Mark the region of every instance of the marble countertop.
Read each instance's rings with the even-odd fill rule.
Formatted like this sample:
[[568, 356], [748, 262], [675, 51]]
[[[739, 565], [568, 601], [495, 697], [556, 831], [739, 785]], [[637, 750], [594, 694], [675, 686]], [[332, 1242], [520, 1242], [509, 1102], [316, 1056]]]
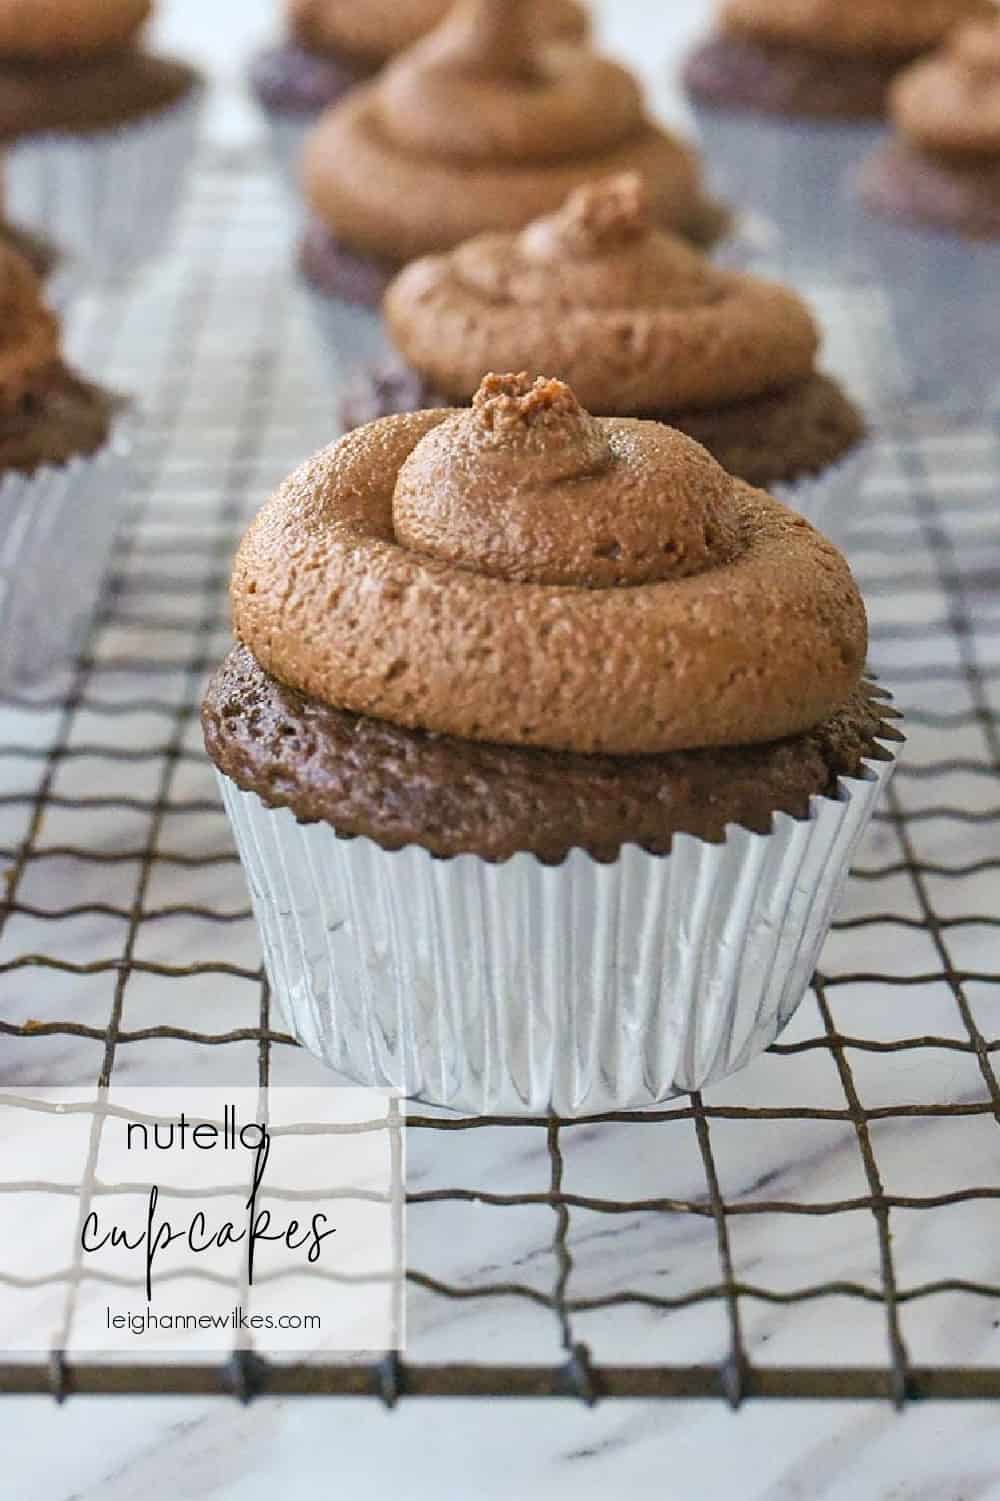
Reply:
[[[72, 347], [123, 388], [142, 390], [146, 412], [134, 503], [116, 565], [116, 604], [95, 645], [95, 709], [80, 708], [54, 792], [67, 799], [91, 791], [108, 768], [86, 750], [101, 743], [142, 751], [164, 740], [163, 705], [182, 709], [169, 783], [156, 756], [115, 767], [114, 813], [50, 806], [38, 848], [122, 852], [155, 835], [160, 853], [205, 857], [199, 867], [158, 862], [144, 900], [164, 916], [142, 924], [121, 1022], [127, 1032], [163, 1022], [217, 1032], [254, 1023], [259, 986], [221, 973], [165, 983], [156, 965], [223, 961], [252, 971], [259, 957], [243, 884], [191, 713], [202, 677], [197, 655], [220, 656], [227, 642], [219, 549], [280, 476], [335, 429], [330, 370], [289, 272], [295, 216], [253, 143], [259, 127], [239, 94], [243, 54], [269, 32], [273, 0], [167, 0], [162, 36], [201, 57], [221, 78], [204, 168], [193, 185], [177, 252], [122, 306], [84, 301], [72, 315]], [[928, 1405], [900, 1416], [877, 1404], [751, 1403], [735, 1416], [718, 1403], [406, 1401], [390, 1415], [373, 1400], [218, 1402], [171, 1399], [8, 1399], [0, 1403], [5, 1495], [25, 1501], [267, 1501], [334, 1488], [361, 1498], [464, 1501], [620, 1496], [692, 1501], [1000, 1501], [1000, 1435], [993, 1407]], [[1000, 450], [996, 431], [924, 431], [917, 442], [881, 442], [850, 546], [872, 606], [874, 664], [915, 715], [895, 797], [920, 860], [972, 869], [958, 880], [929, 877], [926, 894], [945, 918], [998, 912], [998, 874], [975, 866], [995, 856], [996, 781], [977, 772], [995, 751], [968, 713], [976, 687], [970, 663], [991, 667], [984, 693], [996, 693], [1000, 632], [996, 587], [1000, 537], [994, 502]], [[853, 883], [822, 963], [835, 1024], [854, 1040], [850, 1062], [865, 1109], [886, 1108], [871, 1130], [887, 1194], [914, 1199], [999, 1182], [996, 1130], [986, 1086], [932, 935], [906, 925], [920, 920], [920, 891], [902, 875]], [[782, 1294], [837, 1278], [879, 1287], [878, 1240], [870, 1212], [815, 1216], [800, 1209], [866, 1195], [862, 1158], [816, 998], [809, 999], [783, 1041], [799, 1051], [773, 1053], [706, 1096], [709, 1106], [829, 1109], [832, 1118], [785, 1122], [714, 1118], [711, 1127], [739, 1280]], [[571, 1297], [589, 1303], [624, 1289], [673, 1298], [719, 1280], [715, 1227], [706, 1215], [608, 1217], [577, 1209], [570, 1218]], [[500, 1280], [551, 1292], [553, 1213], [544, 1204], [501, 1214], [486, 1205], [414, 1206], [409, 1221], [409, 1264], [460, 1286]], [[110, 912], [135, 900], [135, 862], [74, 862], [55, 854], [30, 863], [18, 896], [39, 906], [106, 905], [110, 910], [51, 925], [19, 914], [5, 932], [0, 958], [48, 951], [78, 965], [121, 953], [124, 924]], [[704, 1170], [690, 1120], [659, 1125], [577, 1127], [564, 1134], [566, 1187], [579, 1194], [705, 1199]], [[792, 1302], [743, 1298], [743, 1338], [755, 1364], [886, 1366], [886, 1315], [879, 1302], [850, 1298]], [[558, 1320], [529, 1298], [453, 1301], [414, 1288], [409, 1306], [409, 1359], [557, 1362]], [[893, 1252], [902, 1291], [954, 1277], [1000, 1284], [999, 1202], [966, 1198], [947, 1210], [893, 1210]], [[573, 1333], [604, 1363], [722, 1362], [729, 1346], [724, 1303], [714, 1298], [668, 1314], [646, 1305], [574, 1313]], [[410, 1131], [409, 1186], [544, 1190], [549, 1167], [543, 1132], [496, 1127], [460, 1136]], [[1000, 1366], [1000, 1300], [945, 1292], [906, 1303], [902, 1329], [914, 1364]], [[640, 63], [668, 115], [682, 113], [664, 86], [668, 58], [701, 23], [704, 5], [612, 0], [600, 9], [609, 43]], [[130, 1083], [251, 1083], [256, 1064], [252, 1042], [206, 1049], [175, 1040], [121, 1045], [115, 1075]], [[21, 971], [5, 1015], [106, 1025], [113, 975]], [[101, 1056], [99, 1042], [60, 1036], [27, 1039], [0, 1052], [0, 1084], [93, 1082]], [[870, 296], [819, 295], [832, 365], [864, 391], [883, 310]], [[6, 756], [0, 766], [0, 847], [22, 839], [38, 761]], [[963, 974], [997, 972], [996, 930], [974, 922], [942, 930], [948, 956]], [[45, 747], [60, 733], [57, 713], [0, 710], [0, 744]], [[872, 830], [859, 864], [873, 873], [901, 859], [899, 822], [885, 816]], [[964, 985], [972, 1022], [988, 1039], [998, 1035], [996, 985]], [[304, 1053], [274, 1048], [274, 1083], [309, 1083], [324, 1075]], [[892, 1106], [950, 1103], [969, 1107], [962, 1119], [892, 1115]], [[204, 924], [171, 909], [196, 900], [234, 920]], [[943, 1044], [889, 1053], [865, 1045], [922, 1035]], [[949, 543], [944, 565], [937, 535], [946, 510]], [[765, 1198], [786, 1212], [743, 1212]], [[941, 816], [948, 803], [982, 818]], [[139, 671], [138, 658], [158, 658], [156, 673]]]

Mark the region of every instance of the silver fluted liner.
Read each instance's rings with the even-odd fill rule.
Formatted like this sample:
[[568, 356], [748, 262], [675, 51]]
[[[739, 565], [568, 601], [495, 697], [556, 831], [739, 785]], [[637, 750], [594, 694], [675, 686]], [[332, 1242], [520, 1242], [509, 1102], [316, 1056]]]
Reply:
[[275, 111], [266, 111], [265, 116], [272, 157], [284, 184], [293, 190], [296, 197], [301, 193], [301, 160], [306, 137], [315, 124], [318, 117], [304, 114], [282, 114]]
[[[975, 420], [1000, 398], [1000, 241], [965, 241], [956, 234], [907, 226], [866, 212], [853, 227], [859, 258], [885, 290], [892, 317], [893, 332], [902, 367], [900, 384], [896, 384], [895, 396], [907, 404]], [[884, 378], [891, 390], [895, 371], [889, 365]]]
[[311, 335], [321, 350], [332, 379], [340, 385], [348, 385], [386, 360], [390, 354], [388, 340], [379, 311], [359, 304], [353, 304], [319, 291], [301, 278], [301, 303]]
[[691, 100], [698, 131], [720, 193], [752, 218], [774, 227], [774, 237], [758, 228], [765, 260], [777, 255], [790, 275], [800, 267], [809, 275], [838, 277], [854, 270], [855, 243], [851, 224], [859, 209], [851, 190], [850, 171], [867, 154], [884, 129], [878, 124], [789, 119], [724, 110]]
[[801, 514], [842, 549], [849, 550], [851, 526], [859, 511], [865, 480], [872, 461], [873, 445], [869, 440], [858, 444], [841, 459], [817, 474], [767, 487], [774, 496]]
[[0, 481], [0, 694], [38, 679], [76, 654], [90, 623], [117, 527], [128, 473], [130, 446], [127, 422], [119, 422], [106, 446], [93, 456], [76, 458], [62, 466], [45, 466], [30, 476], [10, 473]]
[[205, 96], [204, 88], [197, 84], [184, 99], [153, 116], [123, 126], [84, 133], [54, 132], [26, 136], [12, 145], [4, 158], [7, 213], [13, 221], [43, 232], [75, 258], [82, 276], [105, 285], [114, 285], [166, 251], [181, 198], [187, 167], [195, 152]]
[[632, 846], [607, 866], [576, 850], [557, 868], [523, 853], [498, 866], [469, 855], [442, 861], [413, 846], [391, 854], [367, 839], [343, 840], [326, 824], [301, 826], [287, 809], [273, 810], [220, 774], [221, 791], [247, 874], [271, 983], [290, 1027], [306, 1048], [358, 1084], [396, 1087], [409, 1096], [469, 1113], [515, 1115], [555, 1112], [567, 1117], [647, 1106], [738, 1071], [774, 1041], [797, 1009], [807, 989], [853, 856], [893, 763], [871, 761], [863, 777], [841, 781], [838, 798], [816, 797], [805, 820], [777, 815], [767, 836], [732, 827], [720, 846], [681, 835], [668, 857], [656, 858]]

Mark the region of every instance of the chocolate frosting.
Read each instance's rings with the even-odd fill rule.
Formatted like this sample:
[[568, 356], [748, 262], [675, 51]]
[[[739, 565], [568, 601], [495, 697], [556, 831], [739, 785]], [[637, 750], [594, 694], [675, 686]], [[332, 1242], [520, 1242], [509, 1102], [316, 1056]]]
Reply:
[[892, 116], [902, 135], [919, 147], [935, 153], [993, 157], [1000, 155], [1000, 15], [991, 21], [971, 21], [956, 29], [939, 53], [910, 67], [895, 83], [891, 97]]
[[129, 44], [145, 23], [152, 9], [152, 0], [0, 0], [0, 58], [45, 61], [87, 57], [113, 51]]
[[808, 309], [793, 292], [762, 280], [719, 269], [686, 243], [654, 226], [641, 178], [628, 174], [578, 188], [558, 212], [536, 221], [521, 233], [481, 235], [442, 255], [420, 259], [403, 270], [388, 290], [384, 309], [393, 340], [410, 365], [456, 404], [470, 400], [485, 369], [528, 368], [552, 370], [568, 382], [585, 405], [604, 414], [634, 414], [719, 406], [781, 389], [812, 376], [820, 338]]
[[647, 178], [655, 220], [695, 237], [720, 230], [703, 197], [696, 154], [651, 123], [644, 114], [640, 90], [628, 71], [582, 47], [540, 44], [529, 0], [463, 0], [436, 31], [394, 61], [373, 83], [357, 90], [324, 116], [307, 143], [304, 168], [307, 197], [320, 219], [342, 240], [357, 249], [400, 262], [448, 248], [478, 231], [515, 229], [558, 206], [572, 189], [588, 179], [635, 169]]
[[731, 478], [695, 443], [661, 424], [589, 417], [559, 380], [489, 376], [468, 411], [427, 412], [388, 418], [352, 433], [294, 473], [262, 511], [241, 543], [232, 578], [235, 633], [278, 681], [329, 704], [403, 725], [471, 740], [627, 755], [768, 741], [809, 730], [841, 708], [860, 680], [867, 644], [866, 614], [845, 560], [806, 521], [765, 494]]
[[[289, 25], [294, 39], [309, 50], [346, 57], [374, 70], [398, 53], [413, 45], [445, 18], [453, 0], [334, 0], [288, 0]], [[589, 16], [577, 0], [537, 0], [532, 9], [532, 19], [542, 38], [583, 41], [589, 30]]]
[[991, 0], [724, 0], [720, 16], [725, 30], [761, 41], [802, 47], [818, 53], [913, 57], [937, 45], [955, 24], [971, 16], [991, 14]]

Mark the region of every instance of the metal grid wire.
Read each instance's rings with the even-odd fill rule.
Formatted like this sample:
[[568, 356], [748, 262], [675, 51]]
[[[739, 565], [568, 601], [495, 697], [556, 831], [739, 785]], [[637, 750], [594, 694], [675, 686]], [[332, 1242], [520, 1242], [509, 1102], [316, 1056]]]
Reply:
[[[577, 1396], [885, 1399], [1000, 1397], [1000, 1215], [998, 1037], [1000, 682], [1000, 443], [996, 429], [954, 431], [899, 425], [884, 436], [851, 551], [873, 615], [873, 663], [908, 711], [908, 755], [867, 847], [810, 999], [783, 1040], [754, 1069], [714, 1090], [649, 1111], [581, 1122], [466, 1119], [418, 1108], [408, 1116], [411, 1347], [404, 1361], [284, 1365], [242, 1350], [225, 1365], [45, 1362], [0, 1365], [0, 1392], [308, 1394]], [[275, 480], [335, 433], [336, 390], [289, 273], [294, 217], [261, 161], [213, 156], [196, 176], [177, 252], [130, 297], [81, 307], [72, 334], [89, 367], [144, 395], [146, 415], [134, 484], [94, 633], [64, 683], [0, 707], [1, 1084], [286, 1083], [327, 1077], [295, 1045], [273, 1010], [241, 878], [200, 745], [196, 712], [205, 675], [228, 649], [225, 585], [236, 535]], [[855, 340], [860, 380], [875, 313], [862, 296], [836, 323]]]

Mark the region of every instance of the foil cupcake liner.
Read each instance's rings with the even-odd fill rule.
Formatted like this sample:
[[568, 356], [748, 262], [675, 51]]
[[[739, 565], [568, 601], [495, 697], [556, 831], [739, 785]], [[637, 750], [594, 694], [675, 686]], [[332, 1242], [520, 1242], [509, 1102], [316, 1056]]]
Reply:
[[887, 361], [882, 372], [882, 388], [889, 393], [890, 403], [919, 407], [960, 418], [979, 419], [1000, 397], [1000, 242], [967, 241], [955, 234], [898, 223], [867, 212], [860, 214], [853, 228], [858, 259], [883, 289], [888, 302], [898, 362]]
[[305, 140], [316, 119], [306, 115], [284, 114], [270, 110], [265, 112], [268, 142], [273, 160], [283, 181], [297, 196], [301, 190], [301, 161]]
[[842, 550], [849, 551], [852, 523], [857, 515], [866, 477], [872, 461], [874, 446], [870, 439], [854, 446], [846, 455], [817, 474], [775, 484], [766, 487], [775, 497], [803, 516]]
[[859, 274], [852, 221], [858, 210], [850, 185], [850, 170], [865, 157], [885, 128], [879, 123], [829, 122], [782, 118], [723, 110], [693, 99], [691, 103], [706, 156], [716, 177], [718, 189], [747, 216], [738, 245], [738, 261], [743, 265], [779, 262], [791, 277], [801, 270], [811, 276], [838, 278]]
[[386, 361], [389, 351], [388, 339], [380, 313], [371, 307], [325, 293], [303, 278], [302, 285], [304, 315], [314, 339], [322, 350], [333, 382], [340, 388], [351, 388], [371, 366], [379, 366]]
[[441, 860], [414, 846], [389, 853], [366, 838], [342, 839], [326, 824], [300, 825], [288, 809], [272, 809], [219, 773], [222, 796], [247, 875], [272, 987], [291, 1029], [304, 1046], [348, 1079], [472, 1114], [581, 1116], [642, 1107], [703, 1087], [742, 1068], [776, 1039], [804, 998], [855, 851], [894, 763], [872, 759], [858, 778], [841, 779], [836, 797], [817, 796], [803, 820], [778, 813], [765, 836], [731, 825], [721, 845], [679, 835], [668, 857], [655, 857], [629, 845], [612, 864], [600, 864], [578, 849], [556, 868], [523, 853], [497, 865], [470, 855]]
[[164, 253], [182, 195], [186, 170], [196, 147], [206, 91], [196, 85], [183, 100], [153, 116], [119, 127], [86, 133], [54, 132], [26, 136], [13, 143], [5, 155], [6, 200], [11, 218], [47, 234], [76, 259], [81, 275], [106, 286], [125, 280], [141, 266]]
[[75, 656], [86, 634], [96, 604], [120, 516], [131, 451], [128, 420], [118, 420], [105, 447], [93, 455], [74, 458], [64, 465], [42, 467], [30, 476], [10, 472], [0, 482], [0, 695], [37, 681]]

